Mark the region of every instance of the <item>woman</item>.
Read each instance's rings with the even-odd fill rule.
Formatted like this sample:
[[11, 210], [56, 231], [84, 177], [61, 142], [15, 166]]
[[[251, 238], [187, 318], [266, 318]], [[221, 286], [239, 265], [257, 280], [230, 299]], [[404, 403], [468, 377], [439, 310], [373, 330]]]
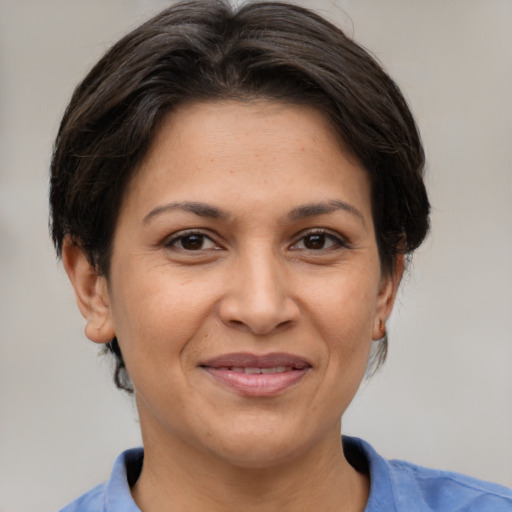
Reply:
[[118, 386], [134, 393], [140, 419], [144, 450], [127, 451], [116, 460], [110, 481], [71, 504], [65, 511], [252, 510], [380, 511], [385, 510], [512, 510], [511, 491], [455, 474], [428, 470], [403, 462], [387, 462], [362, 440], [339, 437], [342, 417], [363, 378], [385, 359], [386, 327], [407, 258], [427, 234], [429, 205], [422, 178], [424, 154], [414, 120], [396, 85], [366, 52], [317, 15], [289, 4], [255, 3], [234, 11], [225, 2], [197, 1], [176, 4], [128, 35], [112, 48], [77, 88], [59, 129], [52, 165], [51, 198], [53, 239], [73, 286], [90, 340], [106, 345], [116, 359], [115, 379]]

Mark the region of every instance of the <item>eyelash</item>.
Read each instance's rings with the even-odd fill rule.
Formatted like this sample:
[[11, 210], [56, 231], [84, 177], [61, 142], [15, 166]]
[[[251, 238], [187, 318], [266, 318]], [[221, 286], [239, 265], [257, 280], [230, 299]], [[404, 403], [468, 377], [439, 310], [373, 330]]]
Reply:
[[[306, 250], [312, 252], [317, 252], [330, 250], [334, 250], [344, 248], [348, 248], [349, 246], [347, 242], [340, 235], [336, 235], [329, 231], [325, 229], [314, 229], [301, 234], [300, 238], [291, 246], [292, 250]], [[302, 241], [311, 236], [315, 236], [324, 237], [324, 243], [328, 240], [333, 241], [332, 246], [326, 248], [324, 247], [318, 249], [314, 249], [305, 247], [302, 249], [293, 248], [296, 246]]]
[[[163, 245], [167, 248], [173, 248], [181, 250], [188, 252], [198, 252], [202, 250], [217, 250], [221, 248], [212, 240], [212, 238], [203, 232], [195, 230], [189, 230], [191, 231], [180, 232], [172, 236], [169, 240], [165, 241]], [[203, 245], [206, 240], [208, 240], [217, 247], [205, 249], [201, 247], [198, 249], [188, 249], [184, 247], [176, 247], [176, 244], [181, 241], [183, 243], [184, 240], [188, 238], [194, 237], [194, 236], [198, 237]]]
[[[317, 252], [329, 250], [334, 250], [342, 248], [349, 248], [349, 244], [342, 237], [324, 229], [314, 229], [303, 233], [290, 247], [291, 250], [303, 250], [313, 252]], [[177, 233], [170, 240], [163, 242], [166, 248], [182, 250], [186, 252], [198, 252], [206, 250], [218, 250], [222, 248], [209, 236], [202, 231], [194, 230]], [[324, 237], [322, 241], [324, 245], [328, 241], [332, 242], [331, 246], [327, 247], [313, 248], [303, 247], [305, 248], [298, 248], [296, 247], [308, 237], [315, 237], [313, 236]], [[196, 236], [201, 247], [194, 249], [183, 247], [183, 240]], [[210, 247], [205, 249], [202, 247], [206, 241], [210, 242], [216, 247]], [[182, 246], [177, 248], [177, 243], [181, 241]]]

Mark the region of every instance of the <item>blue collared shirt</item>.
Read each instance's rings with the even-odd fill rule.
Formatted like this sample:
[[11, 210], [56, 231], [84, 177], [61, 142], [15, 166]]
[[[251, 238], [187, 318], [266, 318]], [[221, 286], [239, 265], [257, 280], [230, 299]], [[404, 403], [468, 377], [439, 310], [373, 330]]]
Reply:
[[[512, 490], [499, 485], [485, 482], [456, 473], [427, 469], [404, 461], [383, 459], [368, 443], [356, 438], [343, 437], [343, 446], [347, 459], [357, 469], [370, 475], [370, 496], [364, 512], [512, 512]], [[133, 500], [129, 489], [140, 473], [143, 460], [143, 448], [136, 448], [124, 452], [116, 459], [109, 481], [96, 487], [60, 511], [63, 512], [141, 512]]]

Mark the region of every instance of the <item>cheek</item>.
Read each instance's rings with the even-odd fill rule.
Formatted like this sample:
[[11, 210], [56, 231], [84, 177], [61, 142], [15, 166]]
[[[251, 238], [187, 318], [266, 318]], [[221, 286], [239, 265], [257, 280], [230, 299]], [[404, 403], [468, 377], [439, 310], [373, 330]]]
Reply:
[[200, 279], [180, 278], [164, 267], [147, 271], [132, 272], [129, 279], [124, 279], [118, 274], [117, 284], [112, 300], [112, 309], [115, 331], [128, 366], [130, 359], [145, 360], [162, 358], [167, 353], [180, 352], [186, 344], [199, 330], [215, 302], [215, 287], [209, 285]]
[[325, 342], [326, 355], [328, 359], [325, 382], [329, 388], [326, 398], [333, 410], [338, 410], [341, 403], [343, 411], [348, 406], [359, 386], [365, 372], [372, 342], [372, 333], [378, 285], [378, 280], [374, 273], [353, 268], [344, 275], [340, 274], [331, 280], [324, 293], [318, 295], [312, 317], [316, 319], [315, 327]]
[[344, 345], [357, 347], [361, 342], [370, 341], [377, 302], [378, 286], [378, 278], [366, 269], [353, 268], [330, 278], [328, 285], [317, 290], [316, 297], [311, 303], [315, 313], [311, 316], [316, 319], [318, 328], [324, 331], [328, 338], [342, 340]]

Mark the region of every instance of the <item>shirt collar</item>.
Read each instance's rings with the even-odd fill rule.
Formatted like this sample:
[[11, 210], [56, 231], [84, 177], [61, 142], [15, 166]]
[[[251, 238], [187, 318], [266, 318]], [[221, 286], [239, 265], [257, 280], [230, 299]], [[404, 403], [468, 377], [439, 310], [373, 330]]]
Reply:
[[110, 479], [108, 482], [105, 495], [105, 509], [109, 512], [141, 512], [132, 498], [130, 490], [130, 484], [134, 484], [142, 468], [143, 456], [143, 448], [134, 448], [121, 453], [116, 460], [113, 467]]
[[393, 488], [391, 484], [388, 462], [375, 451], [370, 444], [358, 438], [353, 437], [343, 436], [343, 447], [345, 455], [349, 463], [359, 471], [368, 474], [370, 478], [370, 495], [364, 512], [396, 512], [395, 501], [393, 494]]
[[[369, 444], [359, 438], [343, 436], [343, 448], [348, 461], [359, 471], [370, 475], [370, 493], [365, 512], [396, 512], [387, 461], [377, 454]], [[138, 477], [142, 468], [144, 452], [142, 448], [135, 448], [126, 451], [119, 455], [114, 464], [110, 479], [107, 484], [105, 496], [105, 509], [109, 512], [141, 512], [135, 503], [131, 495], [130, 486], [134, 484]]]

